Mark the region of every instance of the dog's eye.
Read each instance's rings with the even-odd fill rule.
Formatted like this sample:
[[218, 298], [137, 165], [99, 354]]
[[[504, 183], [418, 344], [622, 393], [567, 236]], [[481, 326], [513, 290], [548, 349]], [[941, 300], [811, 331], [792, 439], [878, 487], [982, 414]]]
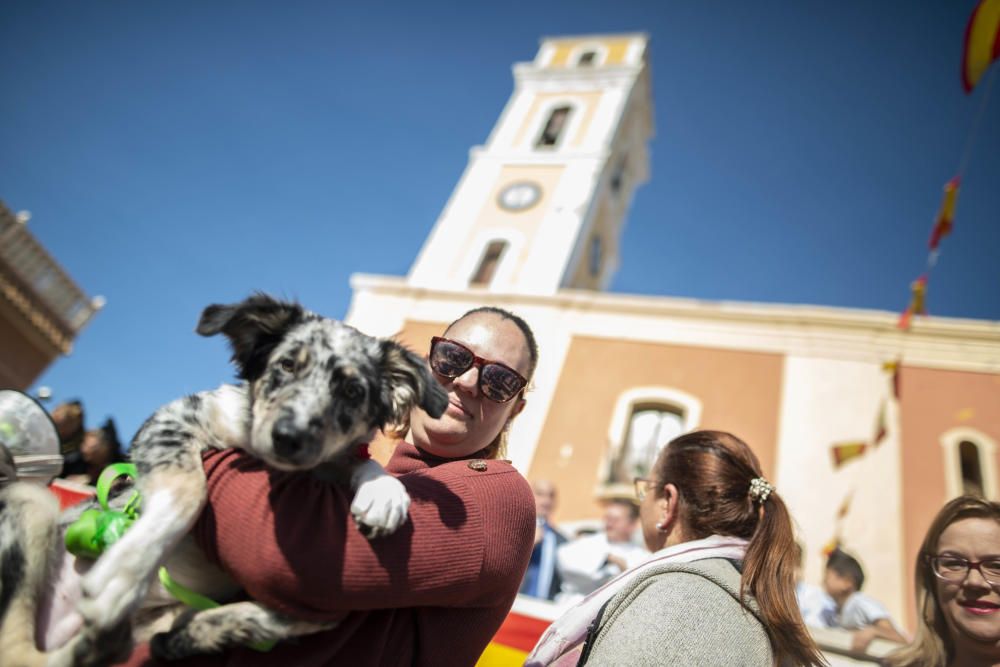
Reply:
[[364, 397], [364, 388], [361, 382], [355, 380], [347, 382], [343, 387], [342, 394], [346, 400], [354, 402], [359, 401]]
[[290, 358], [285, 358], [279, 361], [279, 367], [284, 371], [290, 373], [294, 371], [296, 366], [294, 360]]

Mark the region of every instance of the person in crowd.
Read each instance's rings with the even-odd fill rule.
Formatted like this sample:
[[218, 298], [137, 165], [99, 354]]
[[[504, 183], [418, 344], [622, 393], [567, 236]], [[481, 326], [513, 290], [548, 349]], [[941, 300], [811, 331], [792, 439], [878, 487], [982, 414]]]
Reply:
[[86, 467], [84, 472], [75, 474], [64, 475], [67, 479], [84, 484], [95, 485], [99, 476], [106, 466], [112, 463], [123, 461], [124, 456], [113, 419], [108, 418], [100, 428], [86, 431], [79, 447], [79, 451], [82, 461]]
[[[272, 471], [238, 450], [222, 450], [204, 456], [209, 502], [195, 529], [195, 539], [207, 553], [244, 587], [248, 595], [266, 606], [303, 620], [340, 623], [333, 629], [278, 644], [267, 654], [240, 647], [224, 655], [169, 662], [176, 667], [199, 665], [408, 665], [438, 667], [473, 665], [503, 621], [516, 596], [533, 548], [535, 510], [530, 484], [503, 458], [508, 427], [525, 406], [524, 391], [535, 369], [539, 354], [531, 328], [519, 317], [500, 308], [481, 307], [464, 314], [431, 343], [429, 364], [439, 382], [447, 389], [450, 403], [443, 416], [434, 420], [418, 409], [411, 413], [405, 441], [399, 441], [386, 468], [406, 486], [412, 500], [408, 521], [395, 534], [369, 541], [355, 527], [344, 491], [304, 474]], [[155, 664], [146, 645], [140, 645], [126, 665]]]
[[915, 560], [915, 581], [917, 626], [913, 643], [887, 656], [885, 663], [891, 667], [991, 667], [1000, 664], [1000, 504], [978, 496], [963, 495], [945, 504], [932, 521]]
[[558, 548], [567, 541], [566, 537], [550, 523], [557, 504], [557, 491], [555, 486], [550, 480], [540, 479], [531, 484], [535, 499], [536, 517], [535, 541], [528, 567], [520, 588], [520, 593], [539, 598], [553, 600], [561, 588], [561, 580], [556, 564], [556, 553]]
[[819, 586], [807, 583], [804, 579], [804, 550], [800, 543], [796, 542], [795, 549], [797, 557], [797, 563], [795, 572], [796, 588], [796, 599], [805, 624], [812, 627], [828, 627], [828, 622], [835, 609], [835, 604], [832, 598]]
[[649, 552], [634, 540], [639, 524], [639, 507], [632, 499], [610, 498], [603, 501], [603, 522], [604, 530], [578, 537], [561, 546], [557, 553], [557, 568], [562, 581], [561, 589], [556, 598], [558, 602], [566, 604], [576, 602], [624, 571], [640, 563], [649, 556]]
[[60, 441], [60, 451], [63, 456], [63, 466], [60, 477], [67, 478], [86, 474], [87, 465], [83, 458], [81, 451], [81, 445], [85, 435], [85, 414], [81, 400], [74, 399], [58, 404], [51, 412], [51, 416], [56, 426]]
[[769, 667], [786, 664], [811, 666], [825, 664], [799, 615], [794, 591], [795, 545], [791, 521], [785, 503], [763, 476], [757, 458], [743, 441], [726, 432], [698, 431], [678, 436], [662, 449], [647, 479], [637, 479], [642, 531], [652, 557], [573, 606], [546, 631], [525, 663], [527, 667], [554, 665], [735, 665]]
[[863, 569], [859, 561], [849, 554], [838, 548], [828, 556], [824, 578], [824, 590], [834, 602], [834, 606], [826, 610], [827, 625], [852, 631], [852, 649], [861, 652], [865, 651], [873, 639], [880, 638], [899, 643], [906, 643], [906, 639], [896, 627], [885, 607], [874, 598], [861, 592], [865, 577]]

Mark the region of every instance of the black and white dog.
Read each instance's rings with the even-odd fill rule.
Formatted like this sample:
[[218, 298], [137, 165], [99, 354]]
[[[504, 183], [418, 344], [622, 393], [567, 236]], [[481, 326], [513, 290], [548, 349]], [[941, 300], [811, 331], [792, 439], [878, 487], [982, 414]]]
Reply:
[[[242, 383], [182, 398], [159, 409], [138, 431], [129, 453], [138, 471], [137, 486], [142, 498], [141, 515], [126, 534], [103, 554], [83, 579], [80, 606], [85, 628], [61, 651], [33, 656], [30, 648], [16, 665], [84, 665], [109, 652], [108, 642], [144, 608], [169, 599], [153, 579], [161, 563], [182, 585], [215, 599], [231, 599], [239, 587], [207, 562], [188, 534], [204, 506], [207, 486], [200, 456], [205, 449], [241, 448], [280, 470], [314, 470], [325, 479], [345, 481], [354, 493], [351, 511], [362, 531], [370, 537], [391, 533], [405, 521], [409, 500], [403, 485], [370, 459], [359, 459], [354, 452], [380, 427], [400, 421], [414, 406], [440, 417], [447, 405], [447, 397], [422, 358], [393, 341], [373, 338], [339, 322], [310, 313], [298, 305], [259, 294], [233, 305], [212, 305], [204, 310], [196, 330], [205, 337], [221, 333], [229, 339]], [[333, 626], [292, 619], [253, 602], [238, 602], [207, 611], [167, 616], [174, 626], [152, 638], [152, 651], [160, 657], [173, 658], [220, 651], [228, 646], [280, 639], [312, 633]], [[32, 559], [31, 551], [54, 546], [59, 537], [49, 516], [32, 529], [7, 530], [19, 517], [9, 515], [18, 509], [0, 497], [0, 570], [6, 571], [11, 541]], [[38, 581], [19, 587], [5, 575], [0, 582], [0, 651], [7, 655], [16, 635], [23, 635], [24, 617], [4, 615], [4, 605], [18, 610], [17, 597], [38, 596]]]

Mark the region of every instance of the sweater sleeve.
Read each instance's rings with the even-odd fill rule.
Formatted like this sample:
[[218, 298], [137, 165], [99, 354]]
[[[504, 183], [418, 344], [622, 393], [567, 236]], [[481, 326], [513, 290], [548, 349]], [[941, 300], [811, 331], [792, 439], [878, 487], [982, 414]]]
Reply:
[[654, 577], [638, 589], [622, 604], [608, 614], [589, 654], [588, 665], [628, 664], [633, 667], [672, 665], [725, 665], [770, 666], [772, 662], [768, 639], [759, 621], [724, 590], [700, 576], [681, 572], [675, 572]]
[[338, 620], [351, 610], [422, 606], [487, 606], [516, 590], [528, 562], [533, 541], [534, 505], [530, 487], [517, 471], [502, 461], [489, 461], [484, 471], [460, 461], [406, 473], [398, 477], [412, 498], [408, 521], [393, 535], [369, 541], [358, 530], [349, 511], [350, 500], [342, 489], [302, 473], [278, 473], [239, 452], [228, 450], [207, 454], [204, 461], [208, 484], [208, 503], [195, 529], [195, 537], [208, 556], [222, 566], [255, 599], [272, 608], [307, 620]]

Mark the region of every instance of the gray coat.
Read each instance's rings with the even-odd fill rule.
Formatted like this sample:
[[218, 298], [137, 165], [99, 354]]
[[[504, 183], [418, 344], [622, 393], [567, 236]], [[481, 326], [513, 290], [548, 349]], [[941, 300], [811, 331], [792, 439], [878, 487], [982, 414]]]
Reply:
[[666, 564], [615, 595], [601, 613], [597, 633], [590, 638], [586, 664], [594, 666], [626, 665], [632, 667], [675, 665], [706, 667], [772, 667], [775, 663], [771, 645], [756, 603], [752, 598], [745, 598], [748, 608], [739, 603], [740, 574], [729, 560], [715, 558], [686, 563]]

